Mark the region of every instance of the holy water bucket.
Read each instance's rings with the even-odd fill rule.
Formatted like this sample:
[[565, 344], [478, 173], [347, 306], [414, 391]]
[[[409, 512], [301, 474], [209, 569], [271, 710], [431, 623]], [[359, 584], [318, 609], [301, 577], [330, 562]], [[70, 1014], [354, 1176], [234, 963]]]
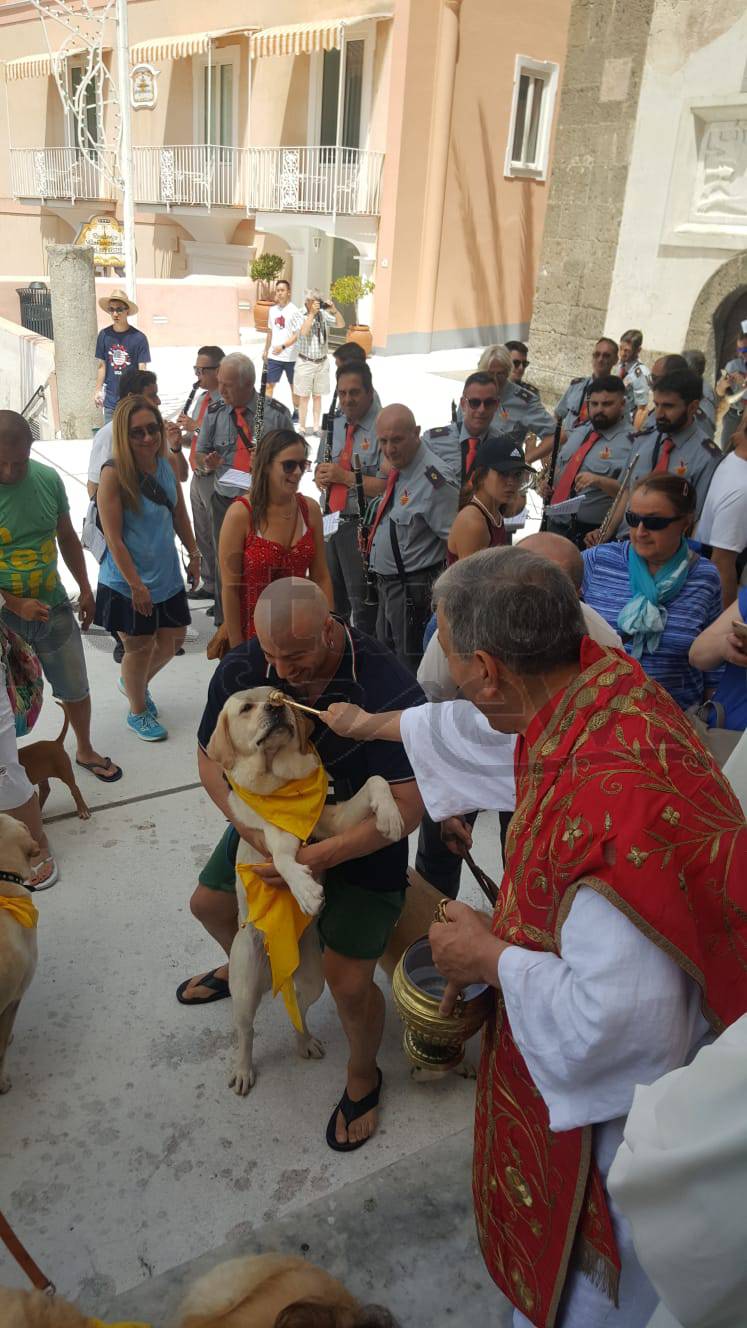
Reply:
[[491, 991], [485, 984], [472, 984], [463, 991], [451, 1016], [439, 1014], [439, 1005], [447, 984], [435, 966], [428, 937], [422, 937], [410, 945], [401, 958], [393, 974], [392, 989], [396, 1007], [404, 1026], [403, 1043], [405, 1053], [414, 1066], [432, 1071], [447, 1072], [459, 1065], [463, 1058], [465, 1045], [486, 1019], [491, 1008]]

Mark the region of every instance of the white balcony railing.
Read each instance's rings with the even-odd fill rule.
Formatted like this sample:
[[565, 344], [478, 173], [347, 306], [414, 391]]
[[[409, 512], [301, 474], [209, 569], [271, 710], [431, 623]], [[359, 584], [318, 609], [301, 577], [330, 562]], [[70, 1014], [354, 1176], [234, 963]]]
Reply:
[[[246, 149], [199, 145], [167, 145], [159, 147], [137, 147], [133, 150], [135, 203], [157, 207], [227, 207], [249, 212], [301, 213], [378, 216], [380, 212], [381, 180], [384, 154], [351, 148], [317, 147], [254, 147]], [[88, 200], [111, 200], [117, 195], [102, 169], [86, 160], [76, 147], [11, 149], [11, 189], [15, 198], [65, 201]]]
[[111, 163], [113, 155], [102, 148], [96, 153], [96, 165], [88, 160], [77, 147], [55, 147], [34, 149], [10, 149], [11, 189], [14, 197], [47, 200], [63, 200], [73, 202], [80, 200], [110, 200], [116, 196], [115, 190], [102, 167], [104, 162]]

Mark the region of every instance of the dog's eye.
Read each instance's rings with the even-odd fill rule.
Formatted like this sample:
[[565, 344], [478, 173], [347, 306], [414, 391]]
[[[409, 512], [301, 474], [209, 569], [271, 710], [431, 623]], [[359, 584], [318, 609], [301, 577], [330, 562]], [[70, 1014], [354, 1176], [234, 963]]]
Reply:
[[240, 714], [246, 713], [252, 710], [254, 703], [248, 702], [242, 705], [240, 709]]

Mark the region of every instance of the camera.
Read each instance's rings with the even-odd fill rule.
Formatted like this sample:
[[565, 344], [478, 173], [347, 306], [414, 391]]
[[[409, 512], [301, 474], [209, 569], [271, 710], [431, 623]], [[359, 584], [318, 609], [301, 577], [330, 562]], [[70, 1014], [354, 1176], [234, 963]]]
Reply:
[[322, 300], [320, 302], [320, 306], [322, 310], [328, 310], [332, 308], [331, 302]]

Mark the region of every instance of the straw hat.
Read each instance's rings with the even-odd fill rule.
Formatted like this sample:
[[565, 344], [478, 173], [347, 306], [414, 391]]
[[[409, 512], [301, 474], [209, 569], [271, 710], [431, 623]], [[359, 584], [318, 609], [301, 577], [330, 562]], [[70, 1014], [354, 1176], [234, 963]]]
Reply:
[[102, 298], [98, 301], [99, 305], [104, 311], [109, 312], [110, 304], [115, 301], [126, 305], [128, 314], [133, 314], [138, 312], [138, 306], [129, 300], [125, 292], [120, 289], [116, 289], [108, 295]]

